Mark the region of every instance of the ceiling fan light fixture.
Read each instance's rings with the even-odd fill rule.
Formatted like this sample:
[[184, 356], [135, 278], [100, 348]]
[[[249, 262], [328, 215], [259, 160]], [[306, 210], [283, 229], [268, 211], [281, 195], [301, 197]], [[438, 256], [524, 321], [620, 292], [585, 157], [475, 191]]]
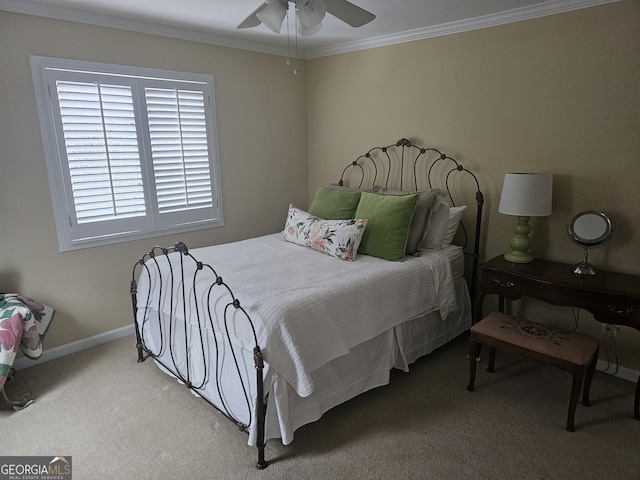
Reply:
[[310, 28], [315, 27], [320, 25], [326, 14], [327, 10], [326, 3], [322, 0], [297, 0], [296, 4], [299, 20], [305, 27]]
[[319, 30], [322, 21], [328, 12], [340, 20], [353, 27], [360, 27], [376, 19], [375, 15], [359, 7], [347, 0], [267, 0], [238, 25], [238, 29], [250, 28], [258, 26], [262, 23], [275, 33], [279, 34], [288, 10], [289, 3], [295, 3], [296, 17], [305, 28], [301, 28], [299, 34], [306, 36], [311, 35]]
[[256, 17], [273, 32], [279, 34], [281, 27], [286, 15], [288, 7], [288, 0], [269, 0], [263, 9], [256, 14]]
[[313, 26], [308, 27], [306, 26], [301, 22], [299, 23], [298, 24], [298, 33], [300, 36], [307, 37], [311, 36], [320, 31], [321, 27], [322, 27], [322, 23], [317, 24]]

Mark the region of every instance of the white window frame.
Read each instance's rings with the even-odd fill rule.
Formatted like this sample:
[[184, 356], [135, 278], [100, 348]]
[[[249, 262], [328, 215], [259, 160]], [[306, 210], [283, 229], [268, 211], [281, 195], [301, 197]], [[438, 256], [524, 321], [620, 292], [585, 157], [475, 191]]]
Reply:
[[[207, 228], [224, 226], [223, 217], [214, 92], [213, 75], [190, 73], [35, 56], [31, 56], [30, 60], [55, 219], [60, 252]], [[122, 79], [127, 84], [132, 84], [139, 155], [146, 212], [144, 216], [109, 222], [97, 221], [89, 225], [79, 223], [76, 214], [76, 206], [71, 189], [67, 155], [55, 81], [66, 76], [70, 79], [81, 77], [95, 77], [98, 82]], [[209, 165], [209, 174], [212, 199], [211, 204], [201, 208], [159, 214], [146, 104], [144, 100], [145, 87], [156, 88], [198, 90], [203, 92]], [[111, 226], [117, 226], [114, 232]]]

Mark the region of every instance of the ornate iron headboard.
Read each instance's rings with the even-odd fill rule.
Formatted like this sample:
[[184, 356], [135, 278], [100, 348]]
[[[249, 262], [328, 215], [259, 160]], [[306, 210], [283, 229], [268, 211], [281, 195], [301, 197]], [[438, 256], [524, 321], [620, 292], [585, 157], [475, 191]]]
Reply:
[[[395, 143], [387, 146], [373, 148], [361, 155], [343, 169], [339, 182], [339, 186], [349, 186], [360, 189], [375, 186], [403, 190], [419, 191], [434, 188], [441, 188], [447, 191], [451, 205], [456, 206], [455, 197], [463, 196], [464, 191], [469, 191], [469, 187], [464, 188], [462, 181], [463, 176], [470, 180], [475, 191], [475, 201], [477, 206], [472, 251], [468, 251], [468, 235], [464, 222], [461, 222], [461, 230], [464, 237], [463, 245], [466, 254], [472, 258], [470, 293], [473, 302], [475, 296], [479, 259], [482, 213], [484, 198], [476, 175], [452, 157], [435, 148], [425, 148], [415, 145], [409, 139], [403, 138]], [[351, 182], [355, 176], [355, 182]]]

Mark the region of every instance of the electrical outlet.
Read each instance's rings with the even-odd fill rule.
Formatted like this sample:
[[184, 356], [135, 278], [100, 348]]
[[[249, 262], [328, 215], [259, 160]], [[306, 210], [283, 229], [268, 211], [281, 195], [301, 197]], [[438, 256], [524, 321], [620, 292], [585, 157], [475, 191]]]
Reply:
[[602, 334], [604, 335], [613, 337], [614, 336], [619, 332], [619, 328], [617, 325], [604, 323], [602, 325]]

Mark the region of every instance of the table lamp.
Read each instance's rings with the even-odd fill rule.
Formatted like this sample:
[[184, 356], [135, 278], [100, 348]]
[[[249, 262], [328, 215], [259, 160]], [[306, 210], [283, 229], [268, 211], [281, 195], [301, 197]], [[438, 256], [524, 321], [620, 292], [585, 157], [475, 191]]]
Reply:
[[528, 220], [533, 216], [549, 216], [552, 212], [552, 174], [546, 173], [507, 173], [505, 176], [498, 211], [503, 214], [518, 216], [518, 220], [514, 228], [514, 234], [510, 242], [511, 251], [503, 255], [506, 261], [517, 263], [529, 263], [533, 261], [533, 257], [530, 252], [530, 239], [528, 235], [532, 231]]

